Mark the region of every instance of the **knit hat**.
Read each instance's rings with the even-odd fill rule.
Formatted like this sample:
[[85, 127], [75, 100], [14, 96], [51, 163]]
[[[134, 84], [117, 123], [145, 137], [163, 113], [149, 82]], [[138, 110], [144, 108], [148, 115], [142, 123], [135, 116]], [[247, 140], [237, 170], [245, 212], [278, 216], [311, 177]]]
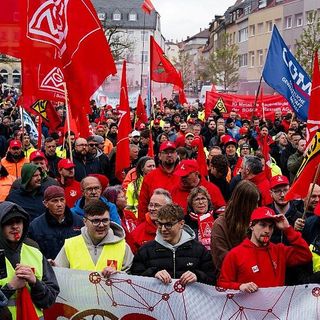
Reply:
[[94, 177], [98, 179], [102, 187], [102, 191], [106, 189], [107, 188], [109, 184], [109, 180], [105, 175], [99, 174], [89, 174], [88, 176]]
[[63, 188], [59, 186], [52, 185], [47, 188], [44, 193], [44, 200], [47, 201], [48, 201], [54, 198], [61, 197], [65, 197], [65, 192]]

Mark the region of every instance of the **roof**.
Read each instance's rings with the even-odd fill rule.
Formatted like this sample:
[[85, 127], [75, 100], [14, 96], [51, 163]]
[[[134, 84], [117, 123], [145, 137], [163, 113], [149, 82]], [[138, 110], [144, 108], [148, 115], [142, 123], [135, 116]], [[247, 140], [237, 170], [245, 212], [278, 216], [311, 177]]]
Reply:
[[[123, 1], [115, 0], [91, 0], [98, 14], [99, 13], [105, 13], [106, 15], [105, 20], [106, 18], [105, 26], [108, 27], [118, 26], [122, 29], [156, 29], [157, 17], [158, 13], [156, 11], [152, 11], [150, 15], [146, 14], [142, 11], [141, 6], [144, 0], [121, 0]], [[121, 15], [121, 21], [116, 21], [112, 20], [112, 15], [116, 10], [120, 11]], [[134, 11], [137, 15], [137, 21], [128, 21], [129, 13], [133, 13]]]
[[208, 39], [210, 35], [209, 29], [205, 29], [196, 34], [190, 37], [183, 41], [181, 42], [185, 43], [189, 42], [189, 41], [194, 39], [201, 38]]

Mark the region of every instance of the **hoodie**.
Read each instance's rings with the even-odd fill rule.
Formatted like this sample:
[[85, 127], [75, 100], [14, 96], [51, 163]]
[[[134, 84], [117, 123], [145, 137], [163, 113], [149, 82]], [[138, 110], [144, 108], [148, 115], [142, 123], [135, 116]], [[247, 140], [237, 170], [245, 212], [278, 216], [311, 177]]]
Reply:
[[[18, 263], [20, 263], [20, 256], [22, 244], [38, 248], [36, 243], [26, 237], [28, 232], [29, 222], [30, 222], [28, 213], [16, 204], [8, 201], [0, 202], [0, 223], [1, 227], [0, 236], [0, 248], [5, 250], [5, 255], [13, 267]], [[53, 304], [59, 292], [58, 284], [54, 272], [52, 268], [44, 257], [42, 257], [43, 273], [42, 279], [37, 279], [35, 284], [31, 288], [31, 297], [34, 304], [40, 308], [47, 308]], [[8, 241], [4, 237], [2, 231], [2, 222], [4, 219], [12, 210], [17, 210], [23, 217], [23, 233], [15, 248], [9, 245]], [[15, 290], [11, 290], [5, 285], [1, 289], [8, 299], [14, 294]]]
[[190, 271], [196, 274], [198, 282], [214, 285], [215, 283], [214, 268], [212, 262], [212, 258], [210, 253], [202, 244], [195, 240], [195, 234], [189, 226], [184, 225], [179, 242], [177, 244], [173, 245], [163, 240], [161, 233], [157, 232], [155, 240], [148, 242], [141, 247], [140, 248], [134, 258], [131, 270], [132, 274], [153, 277], [158, 271], [165, 270], [169, 273], [172, 278], [179, 279], [185, 271]]
[[[125, 232], [121, 226], [111, 221], [110, 228], [107, 234], [104, 239], [102, 239], [96, 246], [92, 241], [89, 235], [86, 227], [81, 227], [81, 234], [85, 241], [86, 245], [91, 257], [94, 264], [96, 264], [103, 249], [105, 245], [117, 243], [125, 238]], [[126, 245], [125, 255], [122, 266], [122, 271], [127, 272], [130, 268], [132, 263], [133, 257], [131, 250], [127, 243]], [[70, 266], [69, 261], [68, 261], [64, 247], [60, 251], [55, 260], [55, 263], [60, 267], [64, 267], [69, 268]]]
[[275, 244], [270, 242], [266, 247], [257, 247], [252, 241], [247, 238], [238, 246], [232, 249], [226, 256], [223, 262], [218, 282], [218, 286], [228, 289], [238, 290], [243, 283], [253, 282], [259, 287], [268, 287], [283, 286], [285, 282], [286, 267], [290, 267], [305, 264], [311, 261], [312, 255], [307, 244], [299, 232], [295, 231], [292, 226], [284, 230], [284, 234], [288, 240], [291, 246], [286, 246], [281, 243]]

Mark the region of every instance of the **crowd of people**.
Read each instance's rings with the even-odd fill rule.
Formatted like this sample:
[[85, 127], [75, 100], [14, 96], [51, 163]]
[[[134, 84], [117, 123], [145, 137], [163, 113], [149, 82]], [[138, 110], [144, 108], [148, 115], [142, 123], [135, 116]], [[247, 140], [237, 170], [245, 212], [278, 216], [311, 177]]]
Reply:
[[[199, 103], [180, 105], [172, 100], [165, 99], [155, 105], [149, 123], [141, 123], [132, 110], [131, 117], [133, 130], [130, 134], [130, 166], [124, 170], [121, 182], [115, 174], [115, 159], [120, 155], [116, 151], [119, 113], [109, 105], [99, 109], [92, 101], [92, 114], [88, 116], [94, 133], [88, 137], [80, 137], [73, 132], [51, 131], [42, 123], [43, 144], [39, 147], [29, 127], [22, 125], [16, 105], [15, 91], [7, 90], [2, 94], [0, 114], [0, 247], [5, 257], [0, 274], [0, 299], [8, 302], [1, 305], [1, 319], [16, 319], [18, 302], [23, 291], [29, 292], [37, 317], [42, 317], [42, 310], [53, 304], [60, 290], [52, 266], [100, 272], [106, 278], [118, 272], [157, 278], [165, 285], [178, 278], [182, 286], [197, 282], [253, 293], [262, 287], [268, 287], [320, 282], [320, 221], [319, 214], [320, 186], [310, 187], [307, 198], [287, 201], [285, 197], [302, 162], [306, 144], [306, 126], [289, 113], [283, 115], [280, 109], [276, 110], [270, 119], [263, 119], [259, 116], [242, 117], [234, 111], [223, 115], [213, 112], [205, 119], [203, 104]], [[56, 107], [63, 123], [65, 110], [62, 104]]]

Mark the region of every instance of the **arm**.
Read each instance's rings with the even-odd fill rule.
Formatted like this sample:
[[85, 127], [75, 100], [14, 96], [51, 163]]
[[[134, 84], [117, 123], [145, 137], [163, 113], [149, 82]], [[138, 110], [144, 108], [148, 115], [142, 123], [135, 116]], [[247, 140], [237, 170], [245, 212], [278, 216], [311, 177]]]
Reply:
[[290, 172], [295, 175], [301, 165], [301, 164], [303, 160], [303, 155], [299, 156], [296, 156], [296, 154], [292, 154], [288, 159], [287, 163], [287, 167], [289, 171]]
[[121, 221], [118, 213], [117, 210], [116, 206], [113, 203], [109, 202], [108, 201], [108, 205], [110, 209], [110, 220], [116, 223], [121, 226]]
[[159, 271], [158, 268], [154, 267], [149, 267], [148, 264], [148, 256], [145, 248], [144, 246], [139, 249], [137, 253], [134, 257], [131, 269], [131, 273], [134, 275], [138, 275], [150, 277], [154, 277], [157, 272]]

